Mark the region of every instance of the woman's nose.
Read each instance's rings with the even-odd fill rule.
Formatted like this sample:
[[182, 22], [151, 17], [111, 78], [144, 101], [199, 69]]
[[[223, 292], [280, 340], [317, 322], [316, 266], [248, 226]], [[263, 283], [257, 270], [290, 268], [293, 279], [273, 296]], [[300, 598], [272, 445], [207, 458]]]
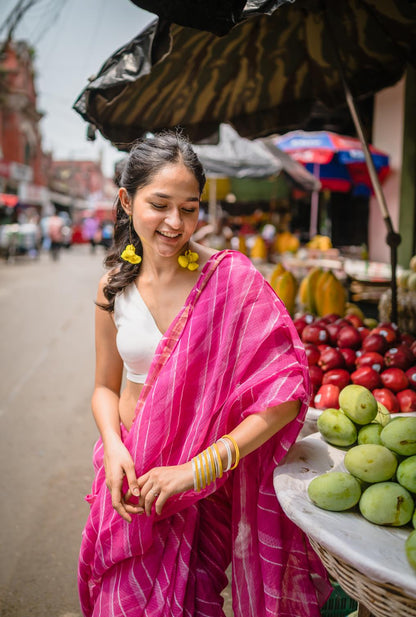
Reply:
[[181, 227], [182, 223], [182, 219], [181, 216], [180, 211], [175, 208], [168, 212], [165, 220], [173, 229], [177, 229]]

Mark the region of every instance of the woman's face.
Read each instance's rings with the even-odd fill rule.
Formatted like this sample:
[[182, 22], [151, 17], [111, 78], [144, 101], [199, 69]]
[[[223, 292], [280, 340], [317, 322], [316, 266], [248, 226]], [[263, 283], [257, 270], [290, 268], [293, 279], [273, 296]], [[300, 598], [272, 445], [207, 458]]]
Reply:
[[134, 229], [141, 239], [144, 253], [150, 251], [161, 257], [171, 257], [180, 254], [195, 230], [198, 222], [200, 192], [198, 181], [192, 172], [182, 163], [166, 164], [157, 174], [149, 184], [137, 190], [132, 200], [129, 199], [125, 188], [120, 188], [119, 195], [124, 209], [128, 214], [132, 214]]

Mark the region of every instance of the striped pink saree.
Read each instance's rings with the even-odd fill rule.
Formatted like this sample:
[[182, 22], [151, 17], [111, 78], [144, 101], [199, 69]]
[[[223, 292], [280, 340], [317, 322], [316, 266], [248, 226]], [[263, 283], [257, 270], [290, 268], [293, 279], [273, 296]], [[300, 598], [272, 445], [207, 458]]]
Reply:
[[83, 534], [79, 566], [79, 586], [82, 609], [85, 617], [223, 617], [221, 593], [227, 582], [224, 572], [232, 559], [233, 610], [236, 617], [319, 617], [319, 607], [330, 592], [324, 569], [302, 533], [282, 512], [273, 488], [273, 470], [295, 440], [303, 423], [309, 396], [309, 380], [304, 351], [284, 306], [248, 259], [238, 252], [223, 251], [212, 257], [204, 268], [185, 305], [158, 346], [147, 381], [137, 405], [135, 421], [130, 432], [124, 431], [123, 438], [134, 460], [138, 476], [155, 466], [180, 464], [187, 461], [234, 427], [248, 415], [289, 400], [302, 400], [302, 407], [298, 417], [260, 448], [243, 459], [238, 468], [198, 494], [192, 491], [170, 498], [161, 516], [135, 516], [129, 525], [112, 509], [110, 496], [106, 488], [101, 440], [93, 453], [96, 475], [90, 497], [91, 511]]

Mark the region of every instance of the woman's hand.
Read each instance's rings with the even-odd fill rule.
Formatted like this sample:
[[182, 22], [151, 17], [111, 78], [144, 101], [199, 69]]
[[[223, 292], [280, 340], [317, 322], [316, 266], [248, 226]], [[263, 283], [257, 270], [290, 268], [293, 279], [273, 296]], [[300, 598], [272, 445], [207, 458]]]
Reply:
[[[192, 464], [189, 462], [181, 465], [161, 467], [156, 467], [137, 479], [137, 482], [140, 489], [139, 508], [138, 513], [146, 513], [149, 517], [154, 503], [156, 512], [159, 516], [167, 500], [173, 495], [193, 489], [194, 485], [193, 478]], [[127, 503], [134, 493], [129, 489], [124, 498]]]
[[[113, 508], [117, 511], [122, 518], [128, 522], [132, 520], [130, 514], [138, 513], [142, 510], [138, 504], [134, 504], [129, 500], [133, 497], [139, 497], [140, 491], [136, 476], [134, 464], [129, 452], [122, 442], [120, 438], [115, 438], [111, 442], [106, 444], [104, 458], [104, 464], [106, 476], [106, 485], [111, 494]], [[127, 493], [123, 495], [123, 484], [124, 476], [127, 477], [129, 488]]]

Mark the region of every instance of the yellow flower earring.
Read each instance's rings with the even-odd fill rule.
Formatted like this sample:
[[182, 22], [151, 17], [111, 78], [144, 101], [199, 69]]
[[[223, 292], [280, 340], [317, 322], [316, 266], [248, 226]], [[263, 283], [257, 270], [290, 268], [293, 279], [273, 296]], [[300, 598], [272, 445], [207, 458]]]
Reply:
[[131, 230], [132, 224], [132, 218], [129, 214], [129, 244], [125, 248], [121, 254], [121, 258], [126, 261], [132, 264], [136, 264], [141, 263], [142, 257], [136, 254], [135, 246], [132, 241], [132, 234]]
[[193, 271], [197, 270], [199, 267], [198, 261], [199, 257], [198, 253], [194, 252], [189, 249], [183, 254], [178, 257], [178, 262], [181, 267], [188, 270]]

